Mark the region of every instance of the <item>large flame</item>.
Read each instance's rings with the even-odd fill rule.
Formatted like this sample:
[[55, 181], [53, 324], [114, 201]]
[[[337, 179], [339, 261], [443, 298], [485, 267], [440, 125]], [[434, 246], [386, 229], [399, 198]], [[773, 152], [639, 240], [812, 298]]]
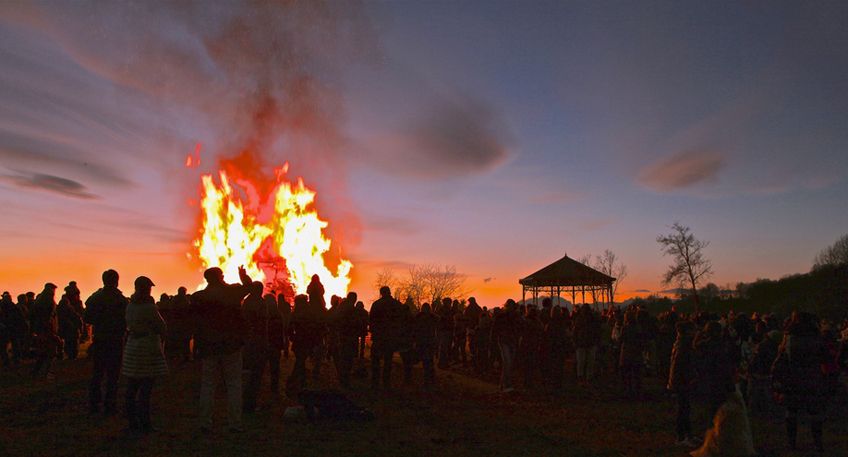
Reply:
[[[202, 175], [202, 183], [200, 231], [194, 245], [204, 268], [216, 266], [223, 270], [227, 283], [239, 282], [238, 267], [244, 265], [252, 279], [265, 282], [266, 276], [260, 264], [279, 265], [279, 258], [284, 259], [285, 275], [293, 293], [304, 294], [313, 274], [317, 274], [325, 288], [325, 302], [329, 304], [331, 295], [345, 296], [350, 281], [349, 274], [353, 263], [340, 257], [334, 275], [325, 263], [325, 254], [330, 250], [332, 242], [322, 233], [329, 223], [320, 219], [313, 205], [316, 193], [308, 188], [299, 176], [296, 186], [285, 180], [284, 175], [288, 168], [288, 164], [276, 171], [276, 184], [264, 206], [273, 203], [272, 213], [266, 222], [259, 222], [263, 212], [262, 197], [253, 183], [246, 179], [234, 179], [241, 192], [237, 192], [225, 170], [219, 170], [220, 185], [216, 185], [212, 175]], [[243, 192], [247, 201], [242, 201]]]

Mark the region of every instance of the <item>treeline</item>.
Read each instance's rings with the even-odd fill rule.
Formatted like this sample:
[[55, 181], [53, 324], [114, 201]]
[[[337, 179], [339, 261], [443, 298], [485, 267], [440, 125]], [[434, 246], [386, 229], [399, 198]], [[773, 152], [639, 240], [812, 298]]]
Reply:
[[[833, 321], [839, 322], [848, 317], [848, 263], [837, 266], [829, 265], [819, 267], [809, 273], [790, 275], [778, 280], [760, 279], [751, 283], [738, 283], [734, 291], [722, 290], [710, 283], [699, 291], [702, 311], [713, 313], [724, 314], [730, 311], [749, 313], [774, 313], [780, 316], [787, 316], [796, 310], [804, 310]], [[649, 311], [656, 313], [667, 311], [674, 305], [679, 312], [693, 313], [695, 309], [694, 299], [690, 292], [676, 299], [653, 297], [635, 299], [633, 303], [646, 306]]]

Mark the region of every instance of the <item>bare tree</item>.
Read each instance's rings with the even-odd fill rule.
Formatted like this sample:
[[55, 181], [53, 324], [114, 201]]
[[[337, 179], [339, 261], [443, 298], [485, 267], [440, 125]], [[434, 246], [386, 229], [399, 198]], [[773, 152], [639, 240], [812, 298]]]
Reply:
[[678, 221], [671, 226], [672, 234], [658, 236], [656, 241], [661, 244], [664, 255], [672, 256], [674, 262], [663, 276], [664, 285], [678, 284], [682, 287], [686, 285], [690, 286], [694, 296], [696, 313], [700, 313], [700, 305], [698, 293], [698, 283], [713, 274], [711, 261], [704, 257], [703, 250], [708, 246], [710, 242], [696, 239], [688, 226], [682, 226]]
[[385, 269], [380, 272], [377, 279], [372, 285], [377, 289], [385, 284], [391, 288], [395, 297], [401, 301], [411, 298], [416, 306], [420, 308], [421, 304], [425, 302], [434, 303], [443, 298], [451, 298], [461, 300], [466, 299], [473, 289], [467, 284], [467, 276], [457, 273], [455, 266], [444, 266], [436, 264], [409, 265], [404, 275], [398, 275], [393, 269]]
[[832, 245], [824, 249], [817, 254], [814, 260], [813, 270], [816, 270], [826, 266], [835, 266], [844, 264], [848, 264], [848, 234], [841, 237]]
[[620, 261], [615, 253], [608, 249], [601, 255], [596, 256], [594, 268], [602, 273], [617, 279], [613, 282], [610, 300], [614, 303], [618, 287], [624, 280], [628, 273], [628, 269], [626, 265]]

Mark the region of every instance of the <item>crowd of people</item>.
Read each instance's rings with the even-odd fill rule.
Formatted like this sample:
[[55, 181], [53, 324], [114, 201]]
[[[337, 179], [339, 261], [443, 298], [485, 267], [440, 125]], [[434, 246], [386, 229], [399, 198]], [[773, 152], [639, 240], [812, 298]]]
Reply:
[[[150, 400], [156, 379], [168, 374], [168, 364], [199, 360], [202, 365], [198, 425], [203, 432], [210, 432], [217, 377], [223, 376], [227, 392], [228, 428], [233, 432], [243, 431], [242, 414], [258, 410], [258, 396], [267, 370], [273, 395], [281, 392], [281, 358], [294, 355], [294, 366], [282, 389], [293, 395], [319, 383], [323, 361], [331, 361], [341, 388], [350, 388], [353, 378], [369, 379], [372, 390], [393, 390], [391, 373], [395, 354], [400, 356], [404, 385], [414, 385], [413, 366], [422, 364], [421, 388], [430, 389], [436, 385], [436, 370], [461, 369], [484, 378], [498, 374], [501, 391], [512, 392], [519, 383], [522, 389], [563, 389], [570, 369], [582, 387], [619, 387], [624, 399], [640, 400], [644, 376], [660, 377], [677, 401], [677, 445], [693, 447], [701, 446], [691, 424], [692, 400], [701, 399], [709, 406], [710, 416], [721, 416], [727, 405], [742, 407], [742, 411], [768, 411], [778, 402], [786, 411], [787, 447], [795, 448], [799, 413], [807, 412], [816, 448], [822, 449], [823, 413], [828, 396], [845, 392], [838, 376], [848, 368], [848, 320], [839, 325], [800, 311], [782, 320], [771, 314], [750, 316], [741, 313], [684, 315], [672, 310], [656, 315], [640, 307], [594, 309], [588, 303], [569, 310], [544, 299], [539, 307], [509, 300], [500, 308], [481, 307], [474, 298], [460, 301], [445, 297], [417, 306], [411, 299], [401, 302], [384, 286], [368, 311], [354, 292], [325, 301], [325, 290], [316, 274], [304, 294], [290, 297], [270, 291], [239, 269], [241, 284], [227, 284], [219, 267], [205, 270], [206, 288], [189, 295], [184, 287], [175, 295], [161, 294], [157, 303], [152, 294], [153, 281], [143, 275], [135, 280], [133, 294], [127, 299], [118, 287], [118, 273], [111, 269], [103, 273], [103, 286], [83, 302], [76, 282], [69, 283], [57, 304], [55, 284], [47, 283], [41, 293], [18, 294], [16, 303], [7, 291], [1, 297], [0, 350], [4, 367], [19, 367], [24, 359], [32, 359], [31, 376], [53, 378], [53, 359], [78, 357], [79, 345], [91, 340], [87, 353], [93, 362], [88, 401], [92, 413], [116, 414], [119, 376], [127, 377], [124, 412], [131, 430], [154, 431], [150, 418]], [[717, 424], [702, 449], [719, 445], [720, 432]], [[370, 341], [370, 377], [364, 364], [366, 341]], [[243, 370], [249, 372], [243, 385]]]

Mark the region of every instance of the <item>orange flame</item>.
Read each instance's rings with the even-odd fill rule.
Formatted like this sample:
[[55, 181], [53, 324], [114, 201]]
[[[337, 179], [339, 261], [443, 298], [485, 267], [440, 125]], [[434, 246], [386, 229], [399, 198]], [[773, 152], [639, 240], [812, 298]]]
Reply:
[[[288, 167], [287, 162], [283, 167], [275, 169], [276, 184], [266, 204], [273, 204], [271, 218], [265, 223], [259, 221], [262, 210], [260, 196], [255, 185], [247, 179], [236, 179], [240, 192], [234, 188], [225, 170], [219, 170], [220, 185], [216, 185], [211, 175], [202, 175], [200, 232], [194, 243], [198, 256], [205, 268], [217, 266], [223, 270], [228, 283], [238, 282], [238, 267], [244, 265], [252, 279], [265, 282], [266, 274], [258, 264], [263, 261], [273, 263], [280, 258], [284, 259], [287, 278], [295, 294], [305, 293], [312, 274], [318, 274], [325, 289], [325, 300], [328, 304], [332, 295], [345, 296], [350, 281], [349, 274], [353, 266], [350, 261], [341, 258], [334, 275], [325, 263], [324, 254], [330, 250], [332, 242], [322, 234], [329, 223], [320, 219], [313, 205], [316, 193], [305, 186], [301, 177], [295, 185], [283, 179]], [[269, 241], [273, 252], [266, 252], [261, 249]], [[242, 201], [241, 193], [246, 196], [247, 202]]]

